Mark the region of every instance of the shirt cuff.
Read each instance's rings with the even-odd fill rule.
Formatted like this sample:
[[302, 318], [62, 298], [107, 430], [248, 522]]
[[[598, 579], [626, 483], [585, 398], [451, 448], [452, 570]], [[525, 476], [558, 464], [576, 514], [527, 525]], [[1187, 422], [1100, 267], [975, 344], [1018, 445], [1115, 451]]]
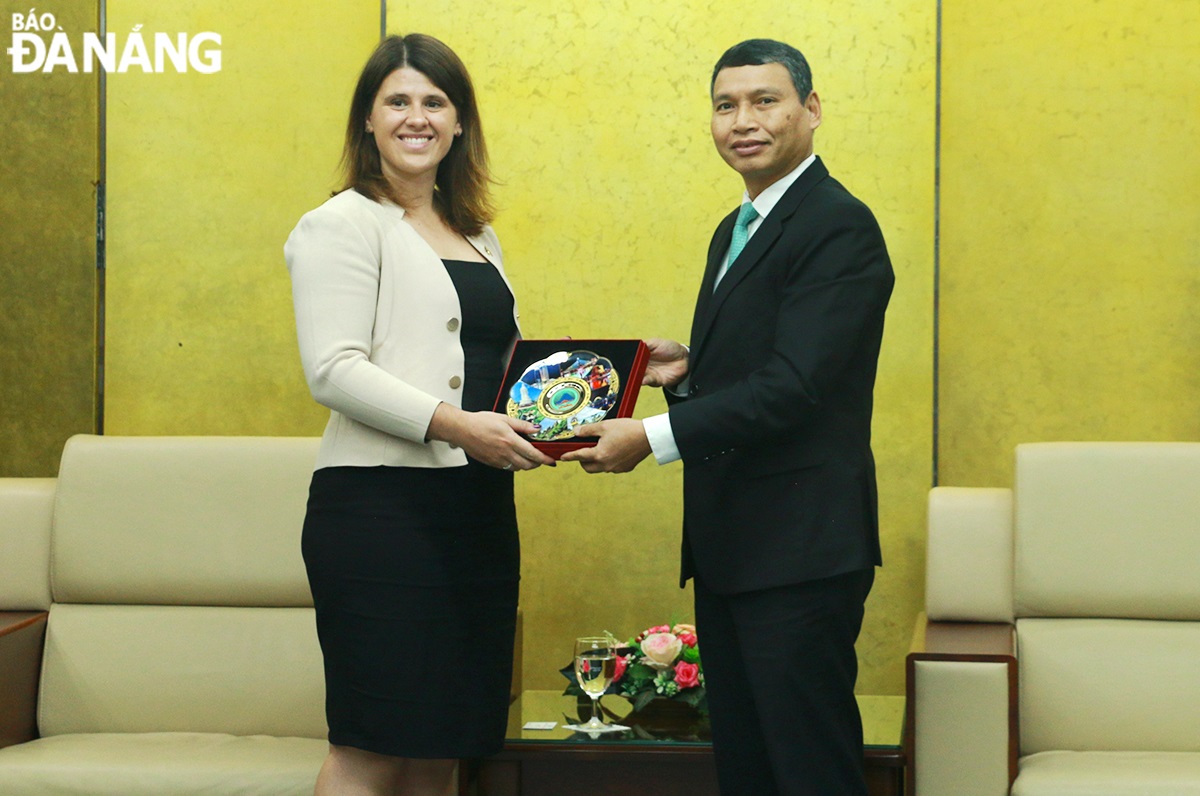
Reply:
[[681, 459], [681, 455], [676, 444], [670, 422], [669, 412], [646, 418], [642, 422], [651, 448], [657, 462], [661, 465], [670, 463]]

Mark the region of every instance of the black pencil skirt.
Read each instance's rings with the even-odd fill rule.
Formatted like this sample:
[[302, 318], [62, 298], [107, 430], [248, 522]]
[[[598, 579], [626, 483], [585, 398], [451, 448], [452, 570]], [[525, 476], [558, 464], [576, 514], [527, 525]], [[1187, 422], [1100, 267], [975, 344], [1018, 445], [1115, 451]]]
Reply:
[[316, 609], [317, 632], [324, 658], [329, 742], [388, 755], [419, 758], [477, 757], [499, 752], [504, 738], [511, 678], [520, 564], [512, 474], [472, 462], [465, 468], [331, 467], [314, 472], [301, 545]]

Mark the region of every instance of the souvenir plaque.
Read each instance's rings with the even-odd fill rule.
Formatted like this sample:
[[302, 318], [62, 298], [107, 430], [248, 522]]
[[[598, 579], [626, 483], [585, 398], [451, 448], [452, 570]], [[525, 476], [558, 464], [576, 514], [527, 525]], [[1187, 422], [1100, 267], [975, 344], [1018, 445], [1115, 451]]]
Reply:
[[603, 420], [632, 416], [648, 357], [646, 346], [641, 340], [520, 340], [515, 345], [494, 411], [538, 425], [539, 430], [528, 436], [536, 448], [556, 459], [567, 451], [596, 445], [595, 438], [575, 436], [578, 428]]

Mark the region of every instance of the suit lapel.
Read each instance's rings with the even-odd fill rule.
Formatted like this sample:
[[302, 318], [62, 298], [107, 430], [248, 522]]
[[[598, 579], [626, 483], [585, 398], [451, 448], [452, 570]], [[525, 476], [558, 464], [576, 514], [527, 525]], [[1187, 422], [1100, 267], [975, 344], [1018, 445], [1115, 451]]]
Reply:
[[714, 291], [713, 286], [721, 261], [729, 247], [737, 211], [731, 212], [719, 225], [710, 248], [707, 265], [694, 317], [691, 338], [691, 363], [695, 362], [703, 348], [712, 325], [723, 303], [752, 270], [760, 264], [782, 233], [784, 224], [794, 215], [807, 195], [829, 173], [818, 157], [788, 189], [751, 237], [735, 264], [732, 264]]
[[720, 222], [711, 242], [708, 254], [706, 268], [697, 300], [693, 320], [691, 341], [694, 349], [700, 339], [698, 335], [703, 319], [707, 317], [713, 298], [715, 280], [725, 253], [730, 246], [733, 227], [736, 221], [737, 211], [733, 211]]

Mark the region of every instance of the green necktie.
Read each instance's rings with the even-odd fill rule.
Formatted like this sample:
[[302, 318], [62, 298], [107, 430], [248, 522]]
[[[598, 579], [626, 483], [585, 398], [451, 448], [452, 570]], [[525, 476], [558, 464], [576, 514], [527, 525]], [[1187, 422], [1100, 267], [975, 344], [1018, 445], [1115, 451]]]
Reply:
[[732, 267], [738, 256], [744, 248], [748, 240], [749, 235], [748, 226], [758, 215], [752, 203], [748, 201], [742, 204], [733, 232], [728, 261], [729, 267]]

